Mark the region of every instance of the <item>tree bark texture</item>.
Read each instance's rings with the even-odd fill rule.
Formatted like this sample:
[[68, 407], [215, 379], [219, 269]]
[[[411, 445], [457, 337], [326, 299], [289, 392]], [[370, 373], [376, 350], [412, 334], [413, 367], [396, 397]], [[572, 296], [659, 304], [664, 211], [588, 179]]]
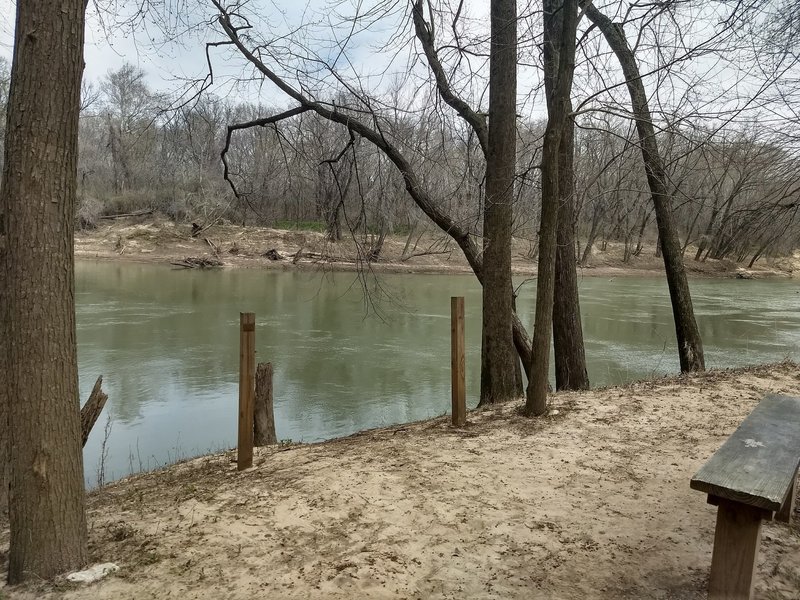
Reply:
[[6, 197], [0, 194], [0, 527], [8, 514], [8, 501], [10, 477], [10, 441], [9, 404], [10, 398], [8, 393], [9, 383], [9, 375], [8, 356], [10, 348], [7, 342], [10, 337], [7, 294], [8, 285], [6, 269], [6, 229], [5, 225], [6, 205]]
[[517, 385], [512, 319], [513, 287], [511, 275], [511, 244], [516, 156], [516, 97], [517, 25], [516, 0], [491, 0], [491, 28], [488, 147], [486, 173], [486, 198], [484, 206], [483, 258], [483, 306], [480, 405], [517, 398], [520, 391]]
[[6, 354], [9, 407], [11, 476], [9, 505], [10, 537], [8, 581], [13, 584], [32, 578], [48, 579], [57, 574], [86, 565], [87, 549], [75, 331], [73, 236], [77, 174], [77, 148], [81, 79], [83, 67], [84, 0], [63, 0], [56, 6], [45, 0], [18, 0], [5, 149], [2, 198], [6, 250], [3, 263], [6, 310], [3, 315], [2, 349]]
[[682, 255], [681, 246], [674, 219], [671, 194], [668, 190], [667, 176], [658, 147], [646, 93], [633, 52], [628, 45], [622, 25], [614, 23], [591, 4], [586, 4], [586, 16], [599, 28], [621, 65], [629, 93], [647, 177], [655, 209], [657, 226], [673, 312], [681, 372], [701, 371], [705, 369], [702, 341], [696, 321]]
[[258, 447], [277, 444], [278, 442], [275, 429], [273, 403], [273, 369], [271, 363], [258, 363], [256, 371], [254, 417], [254, 446]]
[[[553, 316], [554, 359], [557, 390], [589, 390], [589, 381], [586, 363], [581, 317], [576, 266], [575, 222], [574, 147], [574, 122], [570, 116], [565, 120], [560, 143], [558, 173], [559, 201], [557, 231], [557, 243]], [[567, 102], [567, 111], [571, 113], [572, 109], [571, 102]]]
[[544, 137], [541, 170], [542, 201], [534, 332], [532, 344], [532, 359], [524, 413], [530, 416], [543, 415], [547, 409], [550, 344], [552, 334], [559, 202], [559, 166], [561, 141], [566, 121], [569, 117], [570, 99], [575, 57], [575, 37], [577, 22], [577, 0], [545, 0], [543, 7], [545, 90], [547, 99], [548, 121]]

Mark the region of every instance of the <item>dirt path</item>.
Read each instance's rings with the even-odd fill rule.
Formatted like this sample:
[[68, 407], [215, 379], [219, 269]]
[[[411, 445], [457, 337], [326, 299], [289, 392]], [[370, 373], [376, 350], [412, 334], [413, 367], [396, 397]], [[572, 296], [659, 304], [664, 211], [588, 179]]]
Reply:
[[[93, 560], [118, 562], [122, 570], [105, 581], [81, 589], [64, 584], [21, 591], [0, 590], [12, 599], [39, 597], [73, 599], [431, 598], [704, 599], [710, 563], [715, 513], [703, 494], [689, 490], [690, 478], [767, 392], [800, 394], [800, 366], [788, 364], [644, 383], [577, 394], [556, 394], [551, 416], [534, 422], [518, 415], [514, 404], [471, 413], [466, 430], [452, 429], [444, 419], [373, 431], [331, 442], [258, 452], [255, 469], [237, 474], [231, 453], [202, 459], [119, 482], [89, 496], [90, 543]], [[765, 524], [755, 598], [774, 600], [800, 598], [800, 524]]]
[[[328, 242], [321, 233], [223, 225], [214, 226], [195, 237], [191, 237], [191, 226], [149, 216], [105, 221], [96, 229], [76, 233], [76, 257], [83, 259], [168, 263], [182, 260], [188, 257], [203, 257], [221, 260], [225, 266], [288, 269], [319, 269], [354, 270], [365, 266], [363, 259], [366, 249], [348, 238], [336, 243]], [[418, 241], [415, 236], [408, 245], [406, 236], [392, 235], [386, 239], [379, 261], [370, 264], [371, 269], [384, 272], [449, 273], [471, 273], [464, 256], [452, 241], [439, 236], [423, 235]], [[663, 261], [654, 255], [654, 247], [648, 245], [640, 255], [623, 263], [623, 245], [610, 243], [604, 252], [596, 248], [588, 266], [581, 269], [582, 276], [663, 276]], [[705, 262], [686, 261], [689, 274], [697, 276], [764, 278], [769, 277], [788, 277], [800, 275], [800, 252], [795, 256], [768, 262], [760, 261], [752, 270], [731, 261], [709, 260]], [[515, 238], [512, 251], [514, 272], [519, 275], [535, 274], [535, 260], [531, 255], [531, 241]], [[273, 249], [283, 260], [271, 260], [263, 255]], [[292, 260], [299, 250], [301, 255], [296, 263]]]

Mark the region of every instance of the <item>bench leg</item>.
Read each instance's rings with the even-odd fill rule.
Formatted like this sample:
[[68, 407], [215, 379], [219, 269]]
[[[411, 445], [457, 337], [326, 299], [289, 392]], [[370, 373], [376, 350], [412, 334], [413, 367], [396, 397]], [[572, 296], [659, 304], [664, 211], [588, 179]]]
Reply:
[[789, 490], [787, 497], [784, 501], [783, 505], [780, 510], [776, 514], [775, 519], [789, 524], [793, 513], [797, 494], [797, 479], [798, 473], [795, 473], [795, 476]]
[[752, 595], [757, 554], [760, 542], [761, 522], [767, 512], [762, 509], [719, 498], [715, 498], [718, 509], [709, 588], [709, 600], [749, 600]]

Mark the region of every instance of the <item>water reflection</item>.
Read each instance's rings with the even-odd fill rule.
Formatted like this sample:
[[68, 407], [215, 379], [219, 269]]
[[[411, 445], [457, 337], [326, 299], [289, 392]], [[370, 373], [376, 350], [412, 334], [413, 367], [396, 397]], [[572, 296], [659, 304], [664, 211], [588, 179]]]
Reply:
[[[80, 262], [76, 265], [78, 334], [81, 394], [85, 399], [97, 375], [103, 374], [113, 423], [106, 472], [113, 477], [235, 443], [238, 366], [238, 312], [251, 310], [257, 314], [257, 359], [275, 364], [276, 422], [279, 438], [312, 441], [348, 434], [356, 430], [443, 414], [449, 407], [449, 296], [466, 296], [469, 404], [477, 404], [480, 327], [480, 291], [472, 276], [397, 275], [381, 277], [382, 292], [394, 300], [379, 303], [384, 319], [366, 315], [361, 286], [352, 273], [321, 274], [248, 270], [195, 271], [148, 265]], [[678, 364], [666, 285], [659, 279], [583, 278], [580, 284], [589, 373], [594, 386], [677, 371]], [[709, 366], [730, 366], [776, 360], [795, 355], [800, 333], [798, 286], [793, 282], [701, 281], [691, 284]], [[93, 482], [103, 436], [102, 426], [97, 426], [85, 448], [87, 480]], [[517, 304], [528, 322], [532, 320], [534, 285], [525, 286]]]

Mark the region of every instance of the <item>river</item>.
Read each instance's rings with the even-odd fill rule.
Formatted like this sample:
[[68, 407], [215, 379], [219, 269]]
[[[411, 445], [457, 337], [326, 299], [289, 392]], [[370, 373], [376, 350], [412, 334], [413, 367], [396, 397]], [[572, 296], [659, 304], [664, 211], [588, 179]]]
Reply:
[[[383, 275], [363, 280], [350, 273], [283, 272], [245, 269], [205, 271], [176, 270], [160, 265], [79, 261], [76, 266], [77, 331], [81, 397], [85, 401], [97, 376], [103, 374], [108, 403], [85, 448], [86, 484], [96, 486], [102, 461], [105, 481], [235, 445], [238, 392], [238, 312], [255, 312], [257, 361], [274, 363], [276, 429], [279, 439], [309, 442], [350, 434], [359, 430], [440, 415], [449, 410], [450, 296], [465, 295], [466, 315], [468, 406], [478, 404], [480, 345], [480, 290], [474, 277], [465, 275]], [[594, 387], [673, 373], [679, 370], [666, 282], [661, 278], [584, 277], [579, 280], [589, 376]], [[704, 279], [690, 282], [708, 367], [727, 367], [800, 358], [800, 286], [796, 282]], [[532, 322], [535, 282], [522, 286], [518, 306], [525, 323]], [[107, 414], [111, 425], [106, 436]]]

